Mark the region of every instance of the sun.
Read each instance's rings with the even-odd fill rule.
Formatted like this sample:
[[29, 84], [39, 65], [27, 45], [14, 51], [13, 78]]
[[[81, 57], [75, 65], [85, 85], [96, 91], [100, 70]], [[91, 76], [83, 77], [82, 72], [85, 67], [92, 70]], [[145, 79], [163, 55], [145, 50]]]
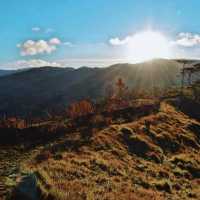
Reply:
[[171, 53], [170, 48], [170, 43], [168, 39], [162, 33], [154, 31], [145, 31], [136, 34], [132, 37], [129, 40], [126, 47], [126, 53], [127, 59], [131, 62], [140, 62], [153, 59], [156, 58], [169, 58]]

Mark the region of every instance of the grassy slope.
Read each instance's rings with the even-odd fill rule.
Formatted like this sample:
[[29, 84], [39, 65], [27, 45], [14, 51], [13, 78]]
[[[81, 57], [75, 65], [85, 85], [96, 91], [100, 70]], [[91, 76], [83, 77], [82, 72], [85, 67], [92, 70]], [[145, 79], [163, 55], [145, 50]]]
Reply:
[[[200, 189], [200, 160], [199, 155], [200, 149], [199, 133], [200, 123], [180, 112], [176, 111], [174, 107], [162, 102], [160, 112], [156, 114], [147, 116], [126, 124], [118, 124], [112, 125], [103, 130], [95, 132], [89, 140], [85, 139], [84, 135], [78, 131], [63, 138], [49, 145], [37, 153], [43, 157], [40, 163], [35, 158], [25, 164], [25, 168], [36, 172], [38, 179], [38, 184], [42, 192], [43, 199], [58, 199], [62, 200], [67, 199], [73, 200], [84, 199], [135, 199], [139, 200], [152, 199], [199, 199]], [[151, 121], [151, 128], [149, 132], [143, 128], [145, 121]]]

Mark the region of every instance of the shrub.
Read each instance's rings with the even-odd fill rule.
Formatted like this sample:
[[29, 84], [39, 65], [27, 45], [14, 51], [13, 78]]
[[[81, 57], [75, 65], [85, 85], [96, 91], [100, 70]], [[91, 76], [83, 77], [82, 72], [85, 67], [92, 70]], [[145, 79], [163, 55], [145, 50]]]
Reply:
[[12, 118], [3, 119], [5, 120], [0, 121], [0, 128], [15, 128], [22, 129], [26, 127], [26, 125], [25, 120], [20, 119], [15, 117], [10, 117]]
[[105, 125], [104, 118], [102, 115], [96, 115], [91, 119], [91, 123], [95, 126], [93, 127], [101, 127]]
[[68, 107], [67, 114], [71, 119], [75, 119], [79, 117], [84, 116], [89, 114], [94, 113], [95, 109], [91, 102], [88, 100], [82, 100], [82, 101], [75, 103], [73, 103]]
[[36, 160], [37, 162], [41, 162], [47, 160], [52, 157], [52, 155], [50, 151], [46, 150], [45, 151], [41, 153], [36, 156]]
[[54, 157], [55, 160], [61, 160], [63, 157], [61, 153], [60, 152], [56, 152], [53, 157]]
[[112, 118], [108, 117], [103, 117], [105, 116], [98, 114], [100, 115], [97, 115], [93, 116], [91, 120], [91, 124], [93, 124], [93, 128], [100, 128], [110, 125], [112, 122]]

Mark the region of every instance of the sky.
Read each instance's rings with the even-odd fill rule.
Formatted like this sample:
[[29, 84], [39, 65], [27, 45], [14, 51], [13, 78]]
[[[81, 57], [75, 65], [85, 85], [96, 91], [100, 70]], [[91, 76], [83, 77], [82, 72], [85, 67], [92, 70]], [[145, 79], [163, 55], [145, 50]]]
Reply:
[[0, 9], [0, 68], [8, 69], [43, 66], [43, 65], [76, 67], [83, 66], [99, 67], [108, 65], [119, 62], [133, 62], [142, 61], [142, 58], [148, 58], [147, 54], [153, 51], [152, 57], [158, 54], [158, 57], [166, 57], [173, 58], [177, 57], [200, 58], [200, 11], [200, 0], [192, 0], [188, 1], [180, 0], [78, 0], [19, 0], [7, 0], [1, 2]]

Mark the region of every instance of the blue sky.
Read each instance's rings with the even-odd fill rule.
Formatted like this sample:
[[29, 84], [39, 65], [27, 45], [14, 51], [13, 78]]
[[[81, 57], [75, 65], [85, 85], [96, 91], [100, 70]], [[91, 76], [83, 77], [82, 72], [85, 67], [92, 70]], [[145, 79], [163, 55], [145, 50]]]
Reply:
[[162, 33], [170, 42], [174, 44], [173, 55], [180, 56], [199, 57], [200, 53], [200, 36], [200, 29], [199, 15], [200, 1], [196, 0], [185, 1], [181, 0], [167, 0], [163, 1], [159, 0], [60, 0], [56, 1], [50, 0], [8, 0], [1, 2], [0, 11], [0, 63], [2, 67], [22, 67], [27, 64], [31, 66], [38, 62], [41, 64], [56, 63], [67, 66], [92, 65], [90, 66], [106, 65], [120, 60], [125, 61], [124, 52], [121, 55], [123, 45], [118, 45], [111, 43], [112, 39], [117, 39], [121, 42], [128, 37], [132, 37], [139, 32], [145, 31], [146, 29]]

